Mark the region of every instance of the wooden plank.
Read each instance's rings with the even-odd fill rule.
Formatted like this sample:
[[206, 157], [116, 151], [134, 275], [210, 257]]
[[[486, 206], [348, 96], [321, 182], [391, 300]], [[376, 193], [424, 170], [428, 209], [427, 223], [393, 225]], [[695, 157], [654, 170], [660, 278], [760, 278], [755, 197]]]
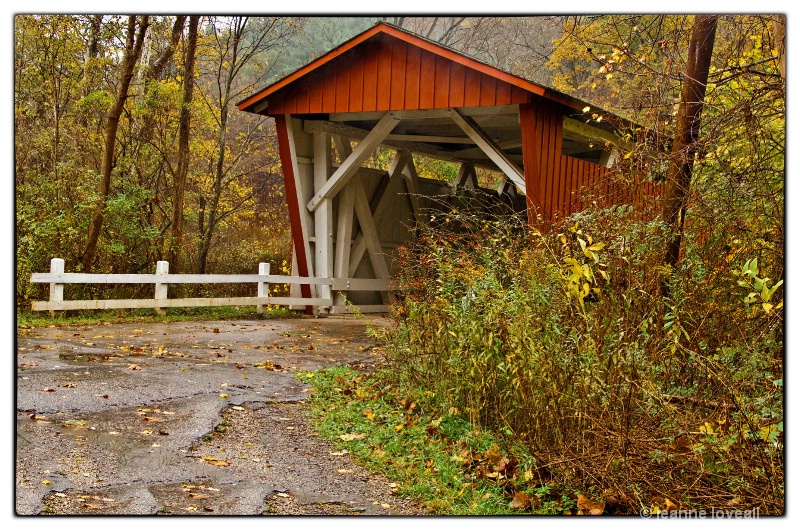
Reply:
[[323, 77], [319, 80], [322, 85], [322, 110], [335, 108], [336, 102], [336, 93], [335, 72], [327, 71], [322, 72]]
[[349, 90], [350, 91], [348, 112], [358, 112], [363, 110], [364, 98], [364, 50], [357, 49], [353, 51], [353, 56], [350, 63]]
[[291, 305], [332, 306], [332, 299], [314, 298], [276, 297], [229, 297], [227, 298], [192, 298], [157, 300], [153, 299], [119, 299], [97, 300], [84, 300], [53, 302], [45, 301], [33, 301], [32, 306], [32, 311], [59, 310], [118, 309], [151, 308], [208, 307], [230, 306]]
[[391, 109], [391, 86], [392, 64], [392, 52], [390, 44], [381, 40], [376, 45], [378, 58], [377, 81], [377, 95], [376, 110], [383, 111]]
[[495, 94], [496, 96], [496, 79], [485, 74], [481, 76], [480, 85], [480, 106], [494, 106], [496, 102]]
[[435, 68], [434, 81], [434, 107], [439, 108], [446, 108], [451, 107], [449, 100], [450, 67], [451, 62], [437, 56], [434, 63]]
[[453, 120], [469, 137], [473, 139], [476, 143], [497, 166], [505, 174], [524, 192], [526, 188], [524, 175], [518, 166], [512, 161], [508, 157], [486, 133], [477, 125], [472, 118], [462, 116], [456, 109], [448, 109]]
[[464, 106], [465, 82], [465, 67], [457, 63], [453, 63], [450, 70], [449, 97], [449, 107], [460, 107]]
[[397, 282], [392, 280], [382, 279], [350, 278], [345, 278], [341, 279], [333, 279], [332, 291], [388, 291], [397, 289]]
[[422, 51], [420, 57], [420, 82], [419, 105], [419, 109], [430, 109], [434, 107], [434, 91], [435, 69], [435, 55], [427, 51]]
[[321, 113], [323, 108], [323, 94], [322, 77], [320, 72], [315, 72], [311, 74], [309, 82], [309, 113]]
[[319, 192], [317, 192], [306, 207], [313, 212], [322, 200], [336, 195], [356, 172], [362, 163], [371, 155], [374, 150], [392, 130], [399, 121], [390, 111], [376, 125], [373, 129], [359, 144], [330, 178]]
[[[262, 298], [269, 296], [269, 283], [265, 281], [263, 282], [258, 282], [257, 287], [257, 297]], [[270, 263], [259, 263], [259, 276], [269, 276], [270, 270]], [[260, 304], [256, 306], [257, 312], [261, 314], [265, 313], [266, 309], [265, 305]]]
[[[168, 298], [168, 283], [155, 283], [154, 292], [154, 300], [164, 300]], [[158, 261], [156, 265], [156, 276], [163, 276], [168, 274], [169, 270], [169, 263], [166, 261]], [[166, 315], [166, 311], [159, 307], [156, 310], [157, 314], [162, 316]]]
[[345, 112], [349, 111], [350, 82], [348, 69], [340, 67], [336, 69], [335, 76], [335, 101], [334, 112]]
[[390, 89], [390, 109], [401, 110], [405, 108], [405, 88], [406, 52], [407, 44], [401, 41], [394, 41], [391, 46], [392, 59]]
[[362, 111], [375, 111], [377, 108], [377, 92], [378, 80], [377, 76], [378, 68], [378, 57], [374, 49], [370, 49], [365, 53], [364, 66], [363, 91]]
[[496, 105], [506, 105], [511, 103], [511, 86], [504, 82], [498, 81], [496, 87]]
[[[63, 283], [51, 282], [49, 288], [49, 298], [50, 302], [59, 302], [64, 300], [63, 297], [64, 288]], [[50, 262], [50, 273], [55, 274], [64, 274], [65, 263], [63, 259], [57, 258], [53, 258]], [[58, 315], [56, 311], [52, 310], [50, 312], [50, 317], [55, 317]]]
[[467, 69], [465, 73], [465, 93], [463, 105], [465, 107], [476, 107], [480, 105], [480, 101], [481, 89], [480, 91], [481, 74], [475, 70], [471, 69]]
[[305, 77], [298, 80], [299, 88], [294, 92], [295, 104], [295, 111], [291, 114], [305, 114], [309, 112], [310, 104], [309, 94], [310, 90], [310, 78]]
[[330, 278], [325, 278], [279, 275], [269, 275], [265, 277], [258, 274], [167, 274], [163, 275], [143, 274], [103, 274], [69, 273], [54, 274], [48, 273], [32, 273], [31, 278], [31, 283], [46, 283], [55, 282], [63, 284], [154, 284], [158, 283], [175, 284], [247, 283], [267, 282], [271, 284], [289, 283], [315, 285], [330, 285]]
[[405, 109], [419, 109], [420, 91], [420, 49], [414, 46], [408, 46], [406, 53], [406, 72], [405, 76], [406, 80], [405, 87]]
[[536, 133], [536, 116], [534, 104], [527, 103], [519, 105], [523, 158], [523, 164], [526, 186], [526, 191], [528, 211], [528, 224], [533, 225], [536, 220], [536, 209], [541, 206], [539, 148]]

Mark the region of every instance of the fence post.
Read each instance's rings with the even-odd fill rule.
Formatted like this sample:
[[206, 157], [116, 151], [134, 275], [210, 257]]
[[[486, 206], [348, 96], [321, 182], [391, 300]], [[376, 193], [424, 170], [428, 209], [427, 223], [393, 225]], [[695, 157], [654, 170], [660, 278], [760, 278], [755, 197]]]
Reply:
[[[157, 300], [162, 300], [167, 299], [168, 283], [155, 282], [155, 291], [154, 298]], [[155, 275], [167, 275], [169, 272], [169, 263], [166, 261], [158, 261], [156, 267]], [[162, 316], [166, 315], [166, 309], [158, 307], [155, 309], [158, 315]]]
[[[257, 297], [269, 297], [269, 282], [258, 282], [257, 293]], [[259, 263], [259, 268], [258, 275], [270, 275], [270, 263]], [[256, 307], [258, 313], [261, 314], [265, 313], [266, 306], [262, 304], [258, 304]]]
[[[50, 291], [49, 302], [59, 302], [63, 301], [63, 293], [64, 285], [57, 283], [50, 283]], [[64, 260], [59, 258], [52, 258], [50, 264], [50, 273], [64, 273]], [[54, 317], [61, 314], [62, 312], [50, 309], [49, 313], [51, 317]]]

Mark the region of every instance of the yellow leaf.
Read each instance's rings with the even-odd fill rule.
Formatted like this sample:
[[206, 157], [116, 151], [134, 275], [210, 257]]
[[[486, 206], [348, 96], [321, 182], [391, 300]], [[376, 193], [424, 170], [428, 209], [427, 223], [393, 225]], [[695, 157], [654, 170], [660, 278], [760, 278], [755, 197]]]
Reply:
[[404, 427], [404, 425], [403, 424], [399, 424], [394, 427], [394, 428], [396, 432], [401, 432]]
[[588, 113], [591, 109], [591, 107], [589, 106], [587, 106], [582, 109], [583, 114], [584, 113]]
[[229, 398], [229, 395], [226, 393], [222, 393], [218, 396], [220, 396], [220, 398], [225, 399]]

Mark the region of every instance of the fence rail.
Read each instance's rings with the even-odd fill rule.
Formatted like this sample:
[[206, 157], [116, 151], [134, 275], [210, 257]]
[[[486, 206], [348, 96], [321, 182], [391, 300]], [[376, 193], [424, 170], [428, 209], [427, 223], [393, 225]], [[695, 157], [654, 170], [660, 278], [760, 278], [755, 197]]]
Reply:
[[[235, 306], [254, 305], [261, 314], [266, 305], [304, 306], [314, 308], [326, 307], [344, 311], [350, 310], [340, 305], [335, 307], [333, 299], [317, 297], [274, 297], [269, 295], [269, 285], [275, 284], [330, 286], [333, 292], [362, 291], [390, 291], [396, 288], [395, 282], [381, 279], [301, 277], [269, 274], [269, 263], [259, 263], [259, 274], [169, 274], [169, 264], [163, 260], [157, 263], [155, 274], [108, 274], [64, 273], [64, 260], [55, 258], [51, 262], [51, 273], [32, 273], [31, 283], [50, 283], [50, 296], [48, 301], [32, 301], [32, 311], [49, 311], [54, 316], [56, 311], [91, 309], [153, 308], [161, 315], [165, 315], [165, 308], [186, 307]], [[63, 288], [65, 284], [154, 284], [154, 299], [116, 299], [63, 301]], [[232, 284], [257, 283], [257, 297], [183, 298], [168, 299], [168, 288], [169, 284], [208, 284], [227, 283]], [[365, 312], [383, 312], [388, 309], [382, 305], [366, 305], [358, 309]]]

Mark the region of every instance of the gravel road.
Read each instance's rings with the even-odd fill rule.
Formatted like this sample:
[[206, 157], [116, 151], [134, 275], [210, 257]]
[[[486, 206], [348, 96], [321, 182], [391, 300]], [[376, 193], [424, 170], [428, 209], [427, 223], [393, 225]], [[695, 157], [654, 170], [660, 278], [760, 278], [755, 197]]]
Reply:
[[368, 366], [381, 358], [380, 350], [366, 333], [367, 326], [388, 326], [385, 318], [328, 317], [225, 322], [139, 323], [18, 328], [17, 345], [16, 515], [360, 515], [422, 515], [420, 508], [394, 494], [395, 485], [359, 467], [350, 457], [316, 436], [308, 424], [305, 402], [309, 390], [291, 372], [344, 364]]

